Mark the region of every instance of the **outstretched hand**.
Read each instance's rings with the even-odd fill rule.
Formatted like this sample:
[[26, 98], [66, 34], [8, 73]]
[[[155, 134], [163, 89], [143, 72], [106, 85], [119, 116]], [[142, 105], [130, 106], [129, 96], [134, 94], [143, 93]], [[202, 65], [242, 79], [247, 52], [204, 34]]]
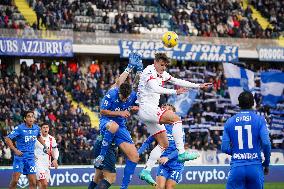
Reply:
[[200, 88], [202, 89], [206, 89], [214, 85], [211, 83], [202, 83], [204, 84], [200, 84]]
[[135, 52], [131, 52], [129, 55], [129, 62], [127, 67], [131, 69], [137, 68], [138, 69], [136, 70], [141, 69], [142, 72], [143, 68], [142, 59], [141, 55]]

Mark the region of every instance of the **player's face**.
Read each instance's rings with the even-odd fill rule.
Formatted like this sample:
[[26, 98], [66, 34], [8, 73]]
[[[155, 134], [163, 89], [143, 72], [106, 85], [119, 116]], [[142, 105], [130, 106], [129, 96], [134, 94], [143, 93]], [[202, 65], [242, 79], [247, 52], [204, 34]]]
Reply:
[[28, 126], [33, 126], [31, 125], [35, 122], [35, 118], [33, 113], [28, 113], [25, 118], [25, 121]]
[[41, 132], [43, 136], [47, 136], [49, 132], [49, 126], [47, 125], [43, 125], [41, 128]]
[[122, 102], [126, 102], [129, 97], [129, 96], [125, 98], [120, 94], [119, 93], [119, 97]]
[[159, 74], [162, 74], [165, 70], [166, 72], [167, 64], [167, 63], [161, 60], [157, 60], [159, 61], [154, 61], [154, 65], [156, 70]]

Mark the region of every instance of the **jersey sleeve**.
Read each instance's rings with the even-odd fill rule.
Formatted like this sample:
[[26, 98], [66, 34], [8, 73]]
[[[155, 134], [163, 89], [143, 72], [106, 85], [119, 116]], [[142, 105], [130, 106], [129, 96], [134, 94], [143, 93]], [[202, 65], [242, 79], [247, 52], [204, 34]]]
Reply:
[[157, 80], [151, 80], [149, 81], [148, 82], [148, 83], [152, 91], [159, 94], [177, 94], [176, 91], [177, 90], [164, 88], [160, 86], [159, 85], [158, 83]]
[[40, 137], [41, 135], [40, 127], [38, 126], [37, 125], [38, 131], [37, 137]]
[[270, 141], [269, 134], [267, 127], [267, 125], [266, 121], [264, 117], [263, 116], [260, 120], [260, 136], [262, 143], [262, 147], [264, 155], [265, 161], [264, 159], [263, 165], [265, 166], [269, 166], [270, 161], [271, 149], [271, 145]]
[[20, 129], [18, 126], [14, 128], [14, 129], [7, 137], [13, 140], [14, 139], [18, 136], [20, 135]]
[[113, 89], [112, 89], [110, 90], [109, 90], [105, 96], [103, 98], [101, 102], [100, 109], [105, 110], [107, 110], [111, 107], [113, 94]]
[[222, 139], [222, 143], [221, 148], [222, 152], [226, 153], [227, 154], [232, 155], [232, 150], [230, 144], [230, 139], [229, 135], [228, 128], [230, 121], [231, 120], [229, 120], [225, 123], [224, 128]]
[[172, 77], [169, 73], [165, 71], [163, 74], [163, 81], [166, 82], [170, 81]]

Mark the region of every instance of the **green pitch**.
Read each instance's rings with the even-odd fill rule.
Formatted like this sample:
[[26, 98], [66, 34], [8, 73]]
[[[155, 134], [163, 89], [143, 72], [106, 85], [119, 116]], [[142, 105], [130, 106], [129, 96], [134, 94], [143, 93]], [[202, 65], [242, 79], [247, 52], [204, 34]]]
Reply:
[[[188, 185], [177, 185], [176, 189], [225, 189], [225, 185], [221, 184], [192, 184]], [[284, 187], [284, 181], [282, 184], [282, 182], [280, 183], [265, 183], [265, 189], [283, 189]], [[87, 187], [85, 186], [83, 187], [51, 187], [49, 188], [58, 189], [86, 189]], [[139, 189], [154, 188], [148, 185], [143, 185], [145, 186], [133, 186], [128, 188], [131, 189]], [[119, 186], [113, 186], [115, 187], [110, 187], [110, 189], [119, 189]]]

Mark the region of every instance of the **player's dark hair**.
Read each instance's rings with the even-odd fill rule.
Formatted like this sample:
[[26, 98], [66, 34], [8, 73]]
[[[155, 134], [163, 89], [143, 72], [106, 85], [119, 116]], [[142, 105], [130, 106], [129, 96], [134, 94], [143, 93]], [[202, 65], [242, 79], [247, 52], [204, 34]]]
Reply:
[[24, 111], [23, 116], [25, 119], [29, 113], [32, 113], [34, 116], [34, 111], [32, 110], [26, 110], [28, 111]]
[[166, 63], [167, 64], [171, 63], [170, 62], [170, 61], [166, 54], [164, 53], [156, 53], [155, 56], [155, 61], [162, 61]]
[[45, 125], [49, 125], [48, 126], [50, 125], [46, 122], [44, 122], [39, 126], [41, 127]]
[[176, 108], [171, 104], [167, 103], [163, 104], [162, 103], [162, 107], [170, 106], [172, 108], [173, 112], [176, 112]]
[[123, 83], [119, 88], [119, 94], [122, 95], [123, 98], [128, 98], [132, 91], [132, 89], [131, 85], [127, 83]]
[[254, 103], [254, 97], [252, 93], [248, 91], [245, 91], [241, 93], [238, 98], [239, 103], [239, 107], [242, 109], [251, 109], [253, 107]]

